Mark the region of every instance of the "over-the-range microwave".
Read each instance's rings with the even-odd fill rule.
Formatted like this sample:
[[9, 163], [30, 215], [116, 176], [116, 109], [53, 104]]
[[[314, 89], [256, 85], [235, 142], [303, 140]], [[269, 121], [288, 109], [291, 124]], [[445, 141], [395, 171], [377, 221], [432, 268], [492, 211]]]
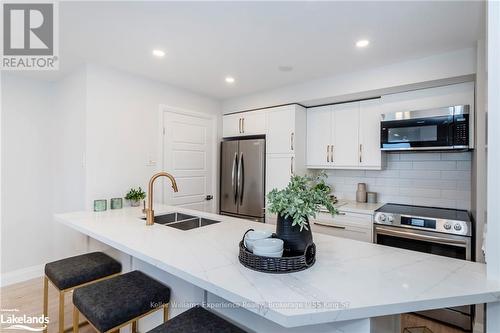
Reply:
[[417, 150], [467, 150], [473, 148], [473, 119], [469, 104], [432, 109], [413, 111], [402, 111], [382, 114], [381, 127], [381, 140], [380, 144], [381, 150], [388, 151]]

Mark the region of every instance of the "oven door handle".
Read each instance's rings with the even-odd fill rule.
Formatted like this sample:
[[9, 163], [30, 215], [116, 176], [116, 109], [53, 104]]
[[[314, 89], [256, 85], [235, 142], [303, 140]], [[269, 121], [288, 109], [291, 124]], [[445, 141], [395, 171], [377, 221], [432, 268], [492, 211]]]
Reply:
[[399, 236], [410, 239], [425, 241], [429, 241], [441, 244], [448, 245], [460, 245], [464, 247], [467, 247], [467, 242], [462, 240], [450, 239], [441, 237], [431, 236], [407, 232], [394, 230], [386, 228], [380, 227], [375, 227], [376, 234], [382, 234], [392, 236]]

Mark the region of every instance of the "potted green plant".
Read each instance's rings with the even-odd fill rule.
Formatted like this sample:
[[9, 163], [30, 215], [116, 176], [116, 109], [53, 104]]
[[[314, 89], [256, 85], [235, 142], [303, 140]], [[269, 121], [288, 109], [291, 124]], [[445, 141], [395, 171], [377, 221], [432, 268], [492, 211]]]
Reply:
[[146, 193], [143, 191], [141, 187], [136, 188], [138, 189], [131, 188], [127, 194], [126, 193], [125, 199], [130, 201], [131, 206], [134, 207], [140, 206], [140, 202], [146, 198]]
[[285, 253], [303, 253], [312, 242], [312, 234], [309, 225], [309, 218], [314, 218], [319, 211], [323, 208], [333, 215], [338, 214], [330, 197], [331, 188], [325, 182], [326, 175], [321, 174], [316, 176], [292, 176], [290, 181], [287, 187], [281, 190], [273, 189], [268, 195], [268, 211], [277, 215], [277, 220], [276, 231], [277, 237], [283, 240]]

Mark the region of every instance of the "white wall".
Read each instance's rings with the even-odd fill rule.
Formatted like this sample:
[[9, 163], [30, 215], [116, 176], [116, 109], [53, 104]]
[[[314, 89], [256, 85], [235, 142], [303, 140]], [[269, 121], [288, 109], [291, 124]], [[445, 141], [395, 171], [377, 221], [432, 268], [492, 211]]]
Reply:
[[[123, 197], [131, 186], [142, 186], [144, 190], [151, 175], [162, 167], [159, 155], [159, 105], [163, 104], [187, 110], [217, 115], [220, 130], [221, 119], [220, 102], [161, 83], [101, 66], [89, 65], [87, 69], [86, 164], [86, 207], [91, 208], [93, 199]], [[149, 160], [157, 161], [155, 166], [147, 165]]]
[[[85, 153], [85, 122], [86, 100], [86, 67], [82, 67], [54, 84], [54, 104], [52, 139], [53, 162], [52, 173], [54, 190], [54, 202], [53, 211], [57, 213], [62, 212], [81, 210], [85, 208], [85, 167], [84, 163]], [[80, 233], [54, 222], [53, 229], [52, 250], [54, 259], [70, 256], [82, 252], [86, 249], [85, 244], [85, 239]]]
[[470, 48], [424, 58], [394, 64], [369, 70], [345, 74], [284, 87], [272, 90], [234, 98], [223, 101], [223, 112], [226, 113], [290, 103], [305, 103], [316, 100], [329, 102], [351, 100], [362, 97], [377, 96], [387, 93], [391, 88], [415, 84], [429, 81], [433, 81], [473, 74], [476, 72], [476, 53], [475, 48]]
[[54, 152], [51, 148], [54, 111], [52, 102], [54, 87], [46, 82], [29, 79], [10, 74], [2, 73], [2, 186], [1, 190], [2, 204], [1, 270], [3, 283], [15, 276], [6, 274], [23, 269], [24, 276], [31, 276], [40, 270], [40, 265], [48, 258], [52, 258], [52, 244], [51, 240], [52, 226], [53, 191], [54, 187], [52, 171]]
[[2, 212], [1, 235], [1, 284], [5, 285], [40, 276], [46, 262], [70, 256], [87, 250], [87, 242], [83, 236], [53, 221], [53, 213], [87, 209], [92, 209], [94, 199], [103, 198], [122, 197], [131, 186], [146, 186], [149, 176], [162, 165], [146, 166], [149, 160], [158, 161], [158, 137], [159, 105], [163, 104], [194, 111], [210, 113], [217, 116], [220, 131], [221, 115], [219, 102], [178, 88], [108, 68], [88, 64], [56, 82], [41, 81], [16, 74], [2, 74]]

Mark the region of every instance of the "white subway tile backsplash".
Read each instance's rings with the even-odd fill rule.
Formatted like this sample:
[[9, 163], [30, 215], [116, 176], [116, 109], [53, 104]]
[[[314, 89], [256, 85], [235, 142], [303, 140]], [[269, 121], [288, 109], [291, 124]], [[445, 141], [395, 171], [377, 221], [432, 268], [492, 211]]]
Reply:
[[366, 183], [369, 191], [377, 192], [379, 201], [384, 202], [464, 209], [469, 210], [471, 205], [471, 152], [440, 153], [422, 152], [415, 153], [383, 153], [383, 159], [386, 163], [383, 170], [330, 170], [326, 171], [329, 183], [334, 186], [334, 193], [340, 198], [354, 200], [358, 182]]
[[458, 161], [467, 160], [471, 160], [472, 158], [472, 156], [470, 152], [451, 152], [447, 153], [442, 153], [442, 160], [453, 160]]
[[470, 181], [471, 177], [471, 171], [441, 171], [441, 178], [447, 180]]
[[443, 198], [461, 200], [470, 200], [471, 194], [471, 192], [470, 191], [460, 190], [442, 190], [442, 196]]
[[441, 153], [435, 152], [427, 152], [429, 153], [421, 152], [416, 152], [414, 153], [400, 153], [400, 160], [403, 161], [432, 161], [441, 160]]
[[415, 161], [417, 162], [413, 162], [413, 168], [417, 170], [456, 170], [457, 166], [457, 162], [455, 161]]
[[469, 161], [457, 161], [457, 170], [463, 170], [468, 171], [472, 169], [472, 163], [469, 159]]
[[441, 179], [441, 171], [428, 170], [424, 170], [420, 169], [418, 170], [401, 170], [400, 173], [400, 178], [417, 179]]
[[374, 177], [379, 178], [377, 177], [388, 178], [392, 178], [399, 177], [399, 170], [390, 169], [386, 169], [384, 170], [369, 170], [365, 171], [366, 173], [366, 177]]
[[400, 159], [400, 153], [386, 153], [385, 156], [386, 154], [386, 159], [388, 162], [393, 161], [399, 161]]
[[441, 196], [441, 190], [439, 189], [423, 188], [404, 188], [404, 187], [399, 189], [399, 194], [409, 197], [417, 197], [436, 198], [440, 198]]
[[391, 161], [387, 163], [387, 169], [413, 169], [413, 162], [405, 161], [407, 162], [399, 161]]

